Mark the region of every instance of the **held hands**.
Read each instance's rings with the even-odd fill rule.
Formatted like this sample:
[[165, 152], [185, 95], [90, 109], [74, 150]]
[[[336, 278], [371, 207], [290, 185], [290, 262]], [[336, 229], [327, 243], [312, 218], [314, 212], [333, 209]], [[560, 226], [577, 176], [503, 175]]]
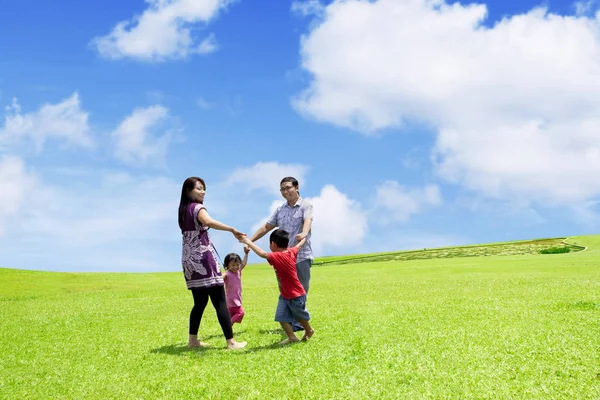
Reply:
[[248, 244], [252, 242], [251, 241], [250, 238], [246, 235], [244, 235], [238, 238], [239, 242], [246, 245], [244, 249], [245, 252], [247, 247], [249, 250], [249, 248]]
[[246, 234], [239, 231], [234, 228], [232, 232], [232, 233], [235, 237], [237, 239], [240, 241], [243, 240], [241, 239], [248, 236]]
[[249, 254], [250, 250], [250, 247], [246, 244], [243, 249], [243, 250], [245, 254]]
[[300, 233], [296, 235], [296, 241], [299, 242], [303, 239], [307, 237], [307, 233], [300, 232]]

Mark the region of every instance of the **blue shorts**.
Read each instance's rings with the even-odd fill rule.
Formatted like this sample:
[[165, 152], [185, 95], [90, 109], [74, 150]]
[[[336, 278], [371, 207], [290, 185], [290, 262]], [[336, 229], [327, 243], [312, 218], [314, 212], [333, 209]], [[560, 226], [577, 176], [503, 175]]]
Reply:
[[306, 301], [306, 295], [303, 295], [290, 300], [283, 298], [280, 294], [275, 315], [275, 321], [280, 322], [286, 322], [291, 323], [297, 320], [310, 320], [310, 316], [309, 312], [305, 309]]

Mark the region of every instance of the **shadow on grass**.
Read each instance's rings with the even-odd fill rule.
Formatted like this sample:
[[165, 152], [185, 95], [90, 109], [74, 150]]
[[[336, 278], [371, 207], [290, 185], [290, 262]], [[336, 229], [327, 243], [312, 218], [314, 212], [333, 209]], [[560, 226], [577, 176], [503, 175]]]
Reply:
[[[207, 336], [199, 335], [199, 339], [203, 341], [218, 338], [225, 340], [225, 336], [221, 333], [222, 334], [215, 334]], [[242, 330], [240, 331], [234, 332], [234, 337], [237, 335], [242, 334], [246, 332], [246, 330]]]
[[250, 345], [243, 350], [234, 352], [237, 354], [251, 353], [264, 351], [271, 350], [282, 350], [287, 348], [306, 345], [308, 342], [304, 341], [300, 341], [290, 344], [285, 345], [281, 345], [278, 343], [286, 337], [282, 337], [282, 338], [270, 344], [265, 345], [256, 347], [251, 347]]
[[[181, 356], [190, 356], [197, 353], [204, 353], [216, 351], [227, 351], [226, 346], [212, 346], [206, 347], [188, 348], [186, 344], [178, 344], [174, 345], [169, 345], [150, 350], [150, 353], [157, 354], [165, 354]], [[268, 350], [280, 349], [291, 346], [280, 346], [278, 341], [271, 344], [256, 347], [252, 347], [250, 342], [246, 348], [239, 350], [232, 350], [231, 354], [242, 354], [251, 353]]]
[[[168, 345], [153, 349], [150, 352], [154, 354], [164, 354], [184, 356], [190, 356], [196, 353], [204, 353], [208, 352], [226, 350], [225, 342], [221, 345], [212, 345], [205, 347], [188, 348], [186, 343]], [[263, 351], [267, 350], [280, 349], [287, 347], [279, 345], [279, 342], [286, 338], [285, 333], [282, 328], [268, 330], [264, 329], [260, 330], [260, 334], [277, 335], [281, 336], [281, 339], [276, 339], [273, 343], [257, 347], [253, 347], [251, 342], [249, 342], [246, 348], [238, 351], [232, 351], [232, 353], [240, 354]], [[218, 338], [224, 339], [223, 334], [214, 334], [207, 336], [201, 336], [201, 340], [205, 341]], [[246, 330], [235, 332], [236, 336], [246, 332]]]
[[282, 328], [280, 328], [278, 329], [265, 330], [265, 329], [258, 331], [262, 334], [276, 334], [285, 335], [285, 334]]
[[283, 346], [278, 345], [278, 342], [274, 342], [274, 343], [266, 345], [255, 347], [247, 346], [247, 348], [243, 351], [238, 352], [239, 354], [246, 353], [251, 353], [264, 351], [269, 350], [283, 349]]
[[159, 354], [179, 355], [181, 356], [186, 355], [190, 355], [196, 353], [203, 353], [211, 351], [220, 349], [220, 347], [215, 346], [203, 347], [189, 348], [184, 342], [183, 344], [179, 344], [163, 346], [152, 350], [150, 352], [155, 354]]
[[[196, 353], [202, 353], [227, 350], [225, 346], [216, 346], [212, 345], [208, 347], [204, 347], [188, 348], [184, 342], [180, 344], [169, 345], [150, 350], [150, 352], [154, 354], [164, 354], [184, 356], [190, 356]], [[281, 337], [272, 343], [260, 346], [253, 347], [251, 342], [249, 342], [246, 348], [240, 350], [230, 351], [234, 354], [241, 354], [251, 353], [269, 350], [283, 349], [286, 348], [305, 344], [307, 342], [300, 341], [296, 343], [285, 345], [279, 345], [280, 341], [286, 339], [283, 330], [274, 330], [272, 331], [261, 331], [261, 333], [281, 334]]]

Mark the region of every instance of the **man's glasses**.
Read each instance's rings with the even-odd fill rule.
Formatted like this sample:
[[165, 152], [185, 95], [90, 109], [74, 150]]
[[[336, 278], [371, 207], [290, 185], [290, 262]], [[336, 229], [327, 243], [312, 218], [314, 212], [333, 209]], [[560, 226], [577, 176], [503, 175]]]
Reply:
[[285, 186], [287, 187], [282, 187], [280, 188], [280, 192], [282, 192], [290, 190], [295, 187], [293, 186]]

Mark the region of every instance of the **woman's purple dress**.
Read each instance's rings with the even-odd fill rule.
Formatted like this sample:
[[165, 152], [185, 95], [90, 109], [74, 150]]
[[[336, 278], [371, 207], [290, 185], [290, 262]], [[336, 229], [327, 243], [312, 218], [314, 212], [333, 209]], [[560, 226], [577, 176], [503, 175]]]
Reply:
[[205, 207], [201, 204], [197, 203], [189, 203], [185, 210], [183, 226], [182, 265], [187, 287], [189, 289], [203, 288], [222, 285], [224, 284], [222, 276], [220, 263], [218, 262], [213, 245], [208, 234], [208, 227], [204, 227], [198, 220], [198, 212]]

